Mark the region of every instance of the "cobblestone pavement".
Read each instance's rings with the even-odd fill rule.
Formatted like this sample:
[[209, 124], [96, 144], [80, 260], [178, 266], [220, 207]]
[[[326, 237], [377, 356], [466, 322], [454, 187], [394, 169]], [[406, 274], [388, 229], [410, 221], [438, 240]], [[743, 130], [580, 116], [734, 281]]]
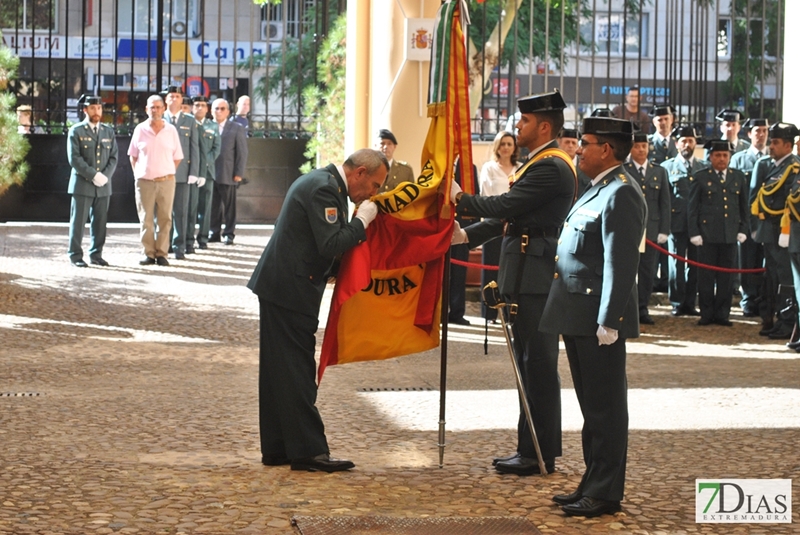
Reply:
[[[498, 327], [490, 327], [488, 355], [483, 355], [483, 327], [451, 327], [447, 384], [447, 443], [443, 469], [438, 467], [437, 437], [439, 372], [438, 350], [394, 360], [329, 367], [320, 388], [319, 401], [333, 455], [355, 460], [353, 472], [333, 474], [292, 472], [286, 467], [264, 467], [259, 462], [257, 416], [257, 300], [244, 285], [270, 233], [266, 227], [240, 229], [234, 246], [215, 245], [167, 268], [138, 266], [138, 231], [131, 226], [112, 226], [105, 255], [112, 267], [77, 269], [68, 263], [66, 225], [0, 225], [0, 534], [158, 533], [293, 534], [292, 515], [507, 516], [528, 518], [544, 533], [574, 534], [614, 532], [644, 534], [713, 533], [791, 534], [800, 531], [797, 511], [791, 525], [695, 524], [694, 480], [698, 478], [793, 478], [795, 512], [799, 507], [800, 355], [757, 335], [758, 325], [734, 313], [735, 328], [696, 327], [692, 318], [672, 318], [664, 305], [652, 312], [657, 323], [628, 347], [631, 425], [626, 494], [621, 513], [596, 519], [566, 518], [550, 500], [551, 495], [575, 489], [581, 473], [580, 420], [563, 351], [560, 366], [564, 403], [564, 456], [557, 461], [557, 472], [546, 477], [503, 476], [492, 470], [490, 458], [514, 450], [517, 406], [507, 351]], [[469, 305], [476, 324], [476, 304]]]

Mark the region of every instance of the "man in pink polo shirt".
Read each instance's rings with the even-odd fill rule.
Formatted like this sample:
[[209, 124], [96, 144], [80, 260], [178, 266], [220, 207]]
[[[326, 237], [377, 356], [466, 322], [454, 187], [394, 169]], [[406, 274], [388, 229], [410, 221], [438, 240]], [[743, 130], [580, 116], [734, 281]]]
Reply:
[[175, 192], [175, 171], [184, 156], [181, 148], [179, 136], [175, 127], [164, 121], [165, 103], [159, 95], [153, 95], [148, 98], [146, 110], [149, 119], [137, 125], [132, 136], [128, 153], [135, 178], [137, 210], [141, 225], [140, 234], [145, 256], [139, 261], [140, 265], [152, 265], [169, 266], [167, 257], [172, 219], [172, 209]]

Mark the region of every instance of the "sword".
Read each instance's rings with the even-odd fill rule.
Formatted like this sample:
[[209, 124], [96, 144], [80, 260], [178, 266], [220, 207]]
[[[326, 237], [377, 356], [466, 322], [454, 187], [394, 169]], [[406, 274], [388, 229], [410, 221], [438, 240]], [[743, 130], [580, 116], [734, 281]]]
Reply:
[[506, 323], [504, 311], [502, 309], [507, 306], [511, 309], [516, 308], [516, 304], [508, 305], [500, 299], [497, 282], [493, 281], [485, 285], [482, 291], [482, 296], [485, 304], [490, 308], [497, 309], [502, 326], [515, 375], [517, 387], [522, 405], [531, 434], [541, 475], [547, 474], [533, 422], [529, 404], [525, 392], [521, 374], [515, 356], [512, 342], [511, 325]]

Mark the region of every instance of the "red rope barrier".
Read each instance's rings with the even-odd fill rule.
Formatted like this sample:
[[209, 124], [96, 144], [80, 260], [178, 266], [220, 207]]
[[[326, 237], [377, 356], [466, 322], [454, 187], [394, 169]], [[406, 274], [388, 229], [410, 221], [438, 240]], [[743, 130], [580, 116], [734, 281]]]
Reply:
[[472, 263], [451, 258], [451, 263], [457, 265], [467, 267], [473, 267], [481, 269], [495, 271], [499, 270], [499, 266]]
[[[650, 240], [646, 240], [647, 245], [651, 246], [658, 251], [676, 259], [694, 266], [715, 271], [731, 273], [761, 273], [765, 272], [765, 268], [742, 269], [724, 268], [700, 263], [686, 258], [670, 252]], [[451, 258], [451, 263], [456, 265], [494, 271], [498, 270], [499, 266], [472, 263]]]
[[676, 259], [682, 262], [688, 263], [690, 265], [714, 271], [733, 273], [762, 273], [766, 271], [765, 268], [742, 269], [724, 268], [700, 263], [696, 261], [690, 260], [682, 256], [672, 253], [649, 240], [646, 240], [647, 245], [651, 246], [658, 251]]

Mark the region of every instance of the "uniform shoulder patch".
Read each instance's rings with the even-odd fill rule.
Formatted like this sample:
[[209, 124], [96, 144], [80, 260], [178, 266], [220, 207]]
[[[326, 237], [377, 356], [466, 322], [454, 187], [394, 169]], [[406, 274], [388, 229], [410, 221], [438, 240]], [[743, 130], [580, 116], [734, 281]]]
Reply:
[[338, 222], [338, 211], [336, 207], [327, 207], [324, 209], [325, 213], [325, 219], [328, 223], [332, 224]]

